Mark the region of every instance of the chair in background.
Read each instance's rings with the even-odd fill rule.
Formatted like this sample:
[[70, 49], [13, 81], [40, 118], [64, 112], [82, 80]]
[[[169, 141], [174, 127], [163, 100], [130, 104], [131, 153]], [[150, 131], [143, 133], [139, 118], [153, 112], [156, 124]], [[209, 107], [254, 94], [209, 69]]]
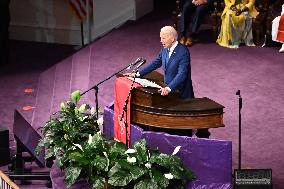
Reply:
[[[214, 0], [212, 7], [210, 7], [210, 11], [209, 12], [202, 21], [202, 24], [208, 24], [212, 26], [212, 35], [213, 41], [217, 41], [216, 40], [218, 36], [221, 24], [221, 15], [223, 11], [224, 7], [224, 1], [222, 0]], [[182, 0], [176, 0], [176, 7], [172, 14], [173, 25], [179, 33], [179, 24], [181, 16], [181, 13], [183, 2]]]

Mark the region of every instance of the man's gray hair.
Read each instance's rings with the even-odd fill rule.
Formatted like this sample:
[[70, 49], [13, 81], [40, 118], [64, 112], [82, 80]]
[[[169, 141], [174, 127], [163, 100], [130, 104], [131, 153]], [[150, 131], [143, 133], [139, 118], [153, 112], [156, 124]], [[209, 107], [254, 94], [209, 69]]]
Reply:
[[172, 35], [175, 39], [176, 41], [178, 37], [178, 36], [177, 32], [174, 27], [170, 26], [165, 26], [161, 28], [161, 32], [164, 33], [166, 33]]

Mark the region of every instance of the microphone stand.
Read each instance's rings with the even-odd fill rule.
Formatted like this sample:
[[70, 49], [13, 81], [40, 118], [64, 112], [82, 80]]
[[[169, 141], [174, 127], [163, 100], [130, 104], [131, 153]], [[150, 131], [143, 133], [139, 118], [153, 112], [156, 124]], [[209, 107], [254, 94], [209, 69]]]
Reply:
[[238, 157], [239, 163], [238, 161], [239, 166], [238, 164], [238, 169], [241, 169], [241, 116], [242, 102], [242, 98], [240, 94], [240, 90], [239, 89], [236, 93], [237, 96], [238, 94], [239, 98], [239, 145], [238, 143], [239, 147], [239, 152], [238, 156], [240, 157]]
[[125, 115], [125, 119], [123, 123], [125, 127], [126, 139], [126, 144], [127, 148], [129, 148], [128, 139], [128, 127], [127, 106], [128, 105], [130, 96], [132, 91], [134, 87], [135, 80], [137, 76], [138, 68], [137, 68], [131, 73], [135, 73], [135, 74], [132, 81], [130, 89], [126, 98], [124, 102], [123, 110], [120, 118], [119, 122], [122, 122], [123, 121], [124, 113]]
[[98, 120], [99, 113], [98, 98], [98, 94], [99, 88], [98, 86], [106, 81], [110, 79], [114, 76], [119, 74], [121, 72], [127, 69], [130, 65], [128, 65], [117, 72], [113, 74], [105, 79], [96, 84], [81, 94], [81, 96], [82, 96], [88, 92], [93, 89], [95, 90], [95, 97], [96, 113], [97, 118]]

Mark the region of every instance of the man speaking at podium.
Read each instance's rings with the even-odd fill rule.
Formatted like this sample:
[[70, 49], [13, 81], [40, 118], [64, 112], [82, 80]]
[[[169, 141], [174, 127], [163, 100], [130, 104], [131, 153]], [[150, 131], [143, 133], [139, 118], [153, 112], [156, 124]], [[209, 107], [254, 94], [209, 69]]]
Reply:
[[[160, 31], [160, 37], [163, 47], [158, 55], [155, 60], [154, 60], [149, 64], [142, 69], [139, 69], [139, 72], [137, 74], [138, 77], [142, 77], [147, 74], [161, 67], [162, 66], [164, 73], [164, 82], [167, 86], [159, 90], [162, 96], [168, 95], [171, 91], [179, 91], [181, 95], [181, 98], [186, 99], [194, 98], [194, 94], [192, 84], [191, 76], [190, 55], [188, 48], [177, 41], [178, 36], [177, 32], [173, 27], [169, 26], [164, 26]], [[130, 76], [134, 76], [134, 74], [126, 74]]]

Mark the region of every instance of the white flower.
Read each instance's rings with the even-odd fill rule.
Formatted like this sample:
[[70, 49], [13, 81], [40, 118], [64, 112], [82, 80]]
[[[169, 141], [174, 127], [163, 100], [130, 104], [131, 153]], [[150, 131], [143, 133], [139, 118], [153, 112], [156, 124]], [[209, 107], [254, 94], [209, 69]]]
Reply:
[[103, 152], [103, 153], [107, 160], [107, 166], [105, 167], [105, 171], [108, 171], [108, 166], [109, 168], [110, 161], [106, 152]]
[[103, 117], [100, 117], [97, 121], [97, 123], [99, 126], [103, 125]]
[[79, 144], [73, 144], [76, 146], [81, 150], [83, 151], [83, 149], [81, 145]]
[[91, 134], [89, 134], [88, 142], [89, 146], [92, 142], [92, 138], [93, 138]]
[[146, 163], [145, 166], [146, 168], [150, 169], [151, 168], [151, 164], [150, 163]]
[[77, 149], [75, 148], [77, 147], [73, 146], [70, 148], [68, 149], [75, 150]]
[[177, 146], [174, 150], [172, 154], [172, 155], [176, 155], [179, 151], [181, 147], [182, 146]]
[[127, 161], [130, 163], [135, 163], [136, 162], [136, 158], [134, 157], [127, 157]]
[[68, 140], [68, 135], [66, 134], [64, 134], [64, 139], [67, 140]]
[[108, 157], [106, 152], [103, 152], [104, 156], [107, 157]]
[[64, 102], [61, 102], [60, 106], [61, 108], [61, 110], [65, 110], [65, 106]]
[[164, 174], [165, 178], [169, 179], [173, 179], [173, 175], [170, 173], [166, 174]]
[[91, 109], [91, 113], [93, 116], [96, 112], [94, 107], [92, 107]]
[[134, 149], [129, 149], [125, 151], [125, 154], [131, 154], [136, 153], [136, 150]]

